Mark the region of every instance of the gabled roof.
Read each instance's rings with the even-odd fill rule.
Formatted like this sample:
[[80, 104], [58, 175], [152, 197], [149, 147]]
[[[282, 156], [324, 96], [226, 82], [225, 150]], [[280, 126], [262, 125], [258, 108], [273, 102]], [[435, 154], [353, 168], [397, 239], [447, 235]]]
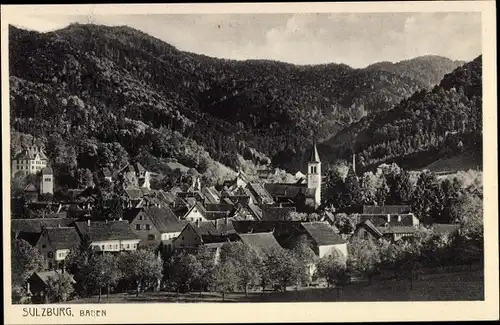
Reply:
[[66, 271], [63, 272], [59, 270], [50, 270], [52, 271], [35, 272], [32, 276], [31, 278], [36, 277], [34, 278], [39, 278], [45, 285], [49, 285], [49, 279], [56, 279], [56, 280], [62, 277], [63, 278], [67, 278], [69, 279], [71, 283], [76, 283], [71, 274]]
[[273, 252], [274, 250], [278, 250], [282, 248], [276, 240], [272, 232], [262, 232], [260, 233], [251, 233], [239, 234], [241, 241], [252, 248], [256, 252], [258, 256], [264, 257], [269, 254]]
[[34, 184], [33, 183], [29, 183], [29, 185], [28, 183], [24, 189], [24, 192], [38, 192], [38, 190]]
[[188, 222], [186, 221], [180, 221], [170, 208], [166, 207], [159, 208], [157, 207], [145, 207], [144, 210], [147, 216], [158, 230], [162, 233], [176, 232], [180, 232], [184, 228]]
[[249, 183], [247, 186], [253, 193], [258, 199], [258, 201], [260, 201], [265, 204], [273, 204], [274, 202], [273, 198], [272, 197], [262, 184], [256, 183]]
[[75, 246], [80, 242], [80, 238], [75, 228], [73, 227], [47, 227], [41, 234], [46, 237], [52, 246], [56, 249], [69, 249]]
[[296, 211], [296, 207], [284, 207], [266, 206], [262, 206], [262, 220], [267, 221], [272, 221], [287, 220], [289, 214]]
[[41, 174], [44, 175], [53, 175], [53, 171], [51, 167], [45, 167], [41, 170]]
[[320, 160], [319, 155], [317, 149], [316, 142], [313, 143], [313, 149], [312, 147], [311, 154], [309, 160], [309, 162], [320, 162]]
[[41, 232], [26, 232], [22, 231], [18, 234], [17, 238], [23, 240], [24, 240], [30, 244], [30, 245], [35, 246], [39, 239], [41, 235]]
[[410, 233], [414, 233], [418, 231], [418, 229], [412, 226], [390, 226], [388, 227], [377, 227], [377, 228], [381, 233], [386, 234], [395, 234]]
[[90, 222], [90, 227], [87, 222], [76, 222], [76, 227], [81, 236], [88, 234], [91, 241], [123, 240], [131, 239], [139, 239], [131, 230], [127, 221], [123, 220], [124, 221], [96, 221]]
[[431, 230], [436, 233], [443, 234], [448, 234], [456, 232], [460, 229], [460, 225], [458, 224], [434, 224], [431, 226]]
[[29, 232], [40, 233], [44, 227], [55, 227], [62, 226], [62, 227], [71, 225], [76, 219], [70, 218], [38, 218], [34, 219], [11, 219], [11, 232]]
[[386, 205], [382, 206], [370, 205], [363, 205], [363, 214], [407, 214], [411, 212], [411, 207], [407, 205]]
[[383, 233], [369, 220], [367, 220], [357, 226], [357, 229], [362, 228], [363, 228], [372, 233], [375, 237], [379, 238], [383, 236]]
[[207, 204], [215, 204], [219, 203], [220, 199], [220, 197], [216, 190], [208, 187], [204, 187], [203, 189], [202, 187], [202, 193]]
[[262, 209], [257, 205], [253, 203], [249, 203], [246, 207], [252, 213], [256, 219], [257, 220], [262, 220]]
[[139, 162], [135, 162], [137, 163], [134, 163], [134, 167], [135, 171], [139, 173], [139, 172], [143, 173], [141, 172], [146, 172], [146, 170]]
[[271, 196], [275, 197], [279, 196], [280, 197], [293, 198], [297, 197], [298, 194], [303, 193], [307, 193], [308, 188], [306, 184], [297, 184], [277, 183], [268, 183], [263, 186]]
[[112, 177], [112, 174], [110, 170], [108, 169], [110, 168], [105, 167], [101, 169], [101, 171], [104, 177]]
[[143, 190], [142, 192], [141, 188], [133, 186], [130, 186], [126, 188], [125, 187], [124, 191], [129, 199], [134, 200], [140, 200], [144, 195]]
[[237, 233], [234, 229], [233, 223], [229, 221], [227, 224], [223, 221], [205, 221], [207, 222], [193, 223], [191, 224], [200, 237], [209, 235], [214, 236], [221, 236], [226, 235], [230, 233]]
[[317, 245], [336, 245], [346, 243], [339, 235], [335, 233], [332, 227], [326, 223], [322, 222], [305, 222], [301, 224], [302, 226], [312, 239]]
[[387, 223], [392, 226], [414, 226], [414, 220], [415, 216], [412, 214], [389, 214], [389, 222], [387, 220], [388, 214], [358, 214], [358, 223], [361, 223], [365, 221], [369, 220], [377, 227], [385, 226], [386, 222]]
[[43, 148], [36, 146], [33, 146], [26, 148], [21, 151], [15, 155], [15, 160], [34, 160], [37, 154], [41, 160], [47, 160], [47, 156], [45, 154], [43, 150]]
[[234, 210], [234, 205], [228, 204], [206, 204], [205, 207], [206, 211], [209, 211], [224, 212], [228, 213]]

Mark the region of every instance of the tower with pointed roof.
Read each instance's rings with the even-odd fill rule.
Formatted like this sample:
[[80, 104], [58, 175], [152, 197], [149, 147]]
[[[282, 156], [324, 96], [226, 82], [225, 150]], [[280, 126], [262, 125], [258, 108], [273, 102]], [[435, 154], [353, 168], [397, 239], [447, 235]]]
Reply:
[[321, 163], [317, 149], [316, 142], [314, 142], [310, 157], [308, 164], [307, 179], [307, 187], [310, 189], [314, 189], [315, 195], [314, 194], [315, 202], [315, 206], [318, 207], [321, 203], [321, 179], [322, 181], [321, 172]]

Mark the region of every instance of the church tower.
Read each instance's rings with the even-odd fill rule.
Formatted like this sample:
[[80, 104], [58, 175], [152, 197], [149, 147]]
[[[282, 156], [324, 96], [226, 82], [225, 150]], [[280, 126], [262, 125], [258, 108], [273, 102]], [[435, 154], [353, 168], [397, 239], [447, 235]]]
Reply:
[[317, 149], [316, 142], [314, 142], [310, 158], [308, 163], [307, 180], [307, 187], [315, 190], [315, 206], [318, 207], [321, 203], [321, 179], [322, 181], [321, 172], [321, 163]]
[[44, 167], [41, 172], [40, 185], [40, 194], [53, 194], [53, 186], [54, 188], [53, 181], [53, 175], [52, 168], [48, 167]]

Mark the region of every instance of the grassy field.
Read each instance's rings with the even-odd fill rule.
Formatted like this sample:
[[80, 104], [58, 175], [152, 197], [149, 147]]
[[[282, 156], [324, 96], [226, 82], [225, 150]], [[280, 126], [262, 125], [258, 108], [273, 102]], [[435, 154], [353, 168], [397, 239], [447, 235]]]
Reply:
[[[365, 283], [351, 284], [345, 287], [338, 297], [336, 288], [302, 288], [296, 291], [290, 287], [287, 292], [250, 292], [247, 297], [242, 293], [225, 294], [225, 302], [314, 302], [337, 301], [367, 302], [372, 301], [469, 301], [484, 299], [484, 277], [482, 269], [472, 269], [455, 272], [427, 274], [423, 275], [421, 279], [413, 282], [413, 289], [410, 289], [410, 284], [407, 280], [401, 281], [392, 280], [378, 281], [371, 284]], [[188, 302], [222, 302], [222, 296], [217, 293], [190, 293], [177, 295], [176, 293], [164, 292], [144, 292], [138, 297], [133, 294], [112, 294], [108, 299], [104, 294], [100, 303]], [[97, 296], [73, 301], [68, 303], [97, 303]]]

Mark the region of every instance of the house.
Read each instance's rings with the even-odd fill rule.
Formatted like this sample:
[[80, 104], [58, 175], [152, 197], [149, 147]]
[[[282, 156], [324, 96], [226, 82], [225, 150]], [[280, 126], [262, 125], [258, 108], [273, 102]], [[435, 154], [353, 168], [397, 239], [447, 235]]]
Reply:
[[262, 218], [260, 218], [264, 221], [278, 221], [289, 220], [289, 216], [292, 212], [296, 212], [296, 208], [294, 207], [272, 206], [265, 205], [261, 207], [262, 209]]
[[252, 193], [254, 198], [254, 202], [257, 204], [274, 204], [274, 201], [271, 195], [265, 188], [262, 184], [258, 183], [251, 182], [249, 183], [248, 183], [246, 188]]
[[64, 268], [64, 261], [72, 248], [77, 247], [80, 242], [80, 238], [75, 228], [76, 227], [64, 227], [59, 226], [55, 227], [47, 227], [43, 229], [35, 245], [34, 246], [38, 249], [45, 260], [47, 269], [57, 269]]
[[123, 220], [115, 221], [92, 221], [88, 220], [87, 222], [75, 222], [76, 228], [81, 238], [88, 235], [92, 249], [98, 252], [110, 252], [129, 251], [136, 250], [140, 241], [140, 238], [132, 232], [127, 221]]
[[23, 190], [23, 195], [26, 201], [31, 202], [36, 202], [38, 199], [38, 190], [34, 184], [32, 183], [28, 183]]
[[11, 219], [11, 227], [10, 227], [13, 238], [18, 238], [20, 233], [36, 233], [40, 234], [44, 228], [51, 227], [66, 227], [71, 226], [77, 219], [69, 218], [37, 218], [35, 219]]
[[460, 229], [460, 225], [458, 224], [440, 224], [434, 223], [436, 224], [432, 224], [430, 228], [434, 233], [439, 234], [443, 234], [450, 235], [454, 234], [459, 233]]
[[129, 208], [139, 207], [143, 204], [143, 200], [144, 194], [140, 187], [136, 186], [132, 186], [130, 185], [126, 187], [125, 186], [123, 193], [122, 199], [124, 203], [124, 207]]
[[416, 227], [412, 226], [395, 226], [387, 225], [383, 227], [377, 227], [377, 229], [385, 236], [383, 237], [387, 239], [394, 242], [399, 240], [403, 238], [413, 237], [418, 230], [420, 230]]
[[384, 237], [384, 233], [383, 233], [369, 220], [367, 220], [357, 225], [355, 230], [351, 236], [351, 238], [368, 239], [379, 240]]
[[141, 239], [140, 244], [144, 246], [154, 246], [163, 245], [170, 251], [172, 242], [180, 233], [187, 223], [187, 221], [180, 221], [174, 213], [166, 206], [161, 207], [147, 206], [149, 207], [135, 208], [124, 210], [123, 219], [129, 221], [130, 229]]
[[322, 222], [302, 222], [301, 225], [305, 231], [309, 239], [312, 243], [314, 253], [320, 258], [329, 255], [333, 254], [334, 249], [338, 249], [347, 259], [348, 252], [347, 251], [347, 245], [345, 241], [326, 223]]
[[232, 221], [233, 227], [238, 234], [253, 233], [260, 233], [271, 232], [274, 236], [278, 243], [283, 247], [288, 247], [291, 239], [304, 233], [304, 229], [301, 224], [301, 221], [282, 221], [284, 220], [270, 221], [261, 220], [257, 221], [241, 220], [236, 221]]
[[318, 208], [321, 204], [321, 188], [322, 184], [321, 167], [321, 163], [315, 141], [314, 143], [308, 163], [307, 178], [307, 182], [303, 184], [299, 182], [295, 183], [273, 183], [265, 184], [265, 188], [271, 195], [275, 201], [291, 200], [301, 205], [310, 207], [314, 209]]
[[369, 220], [377, 227], [384, 227], [388, 225], [393, 226], [411, 226], [416, 227], [420, 225], [418, 218], [416, 218], [414, 214], [410, 213], [405, 214], [361, 214], [357, 215], [357, 223], [361, 223], [365, 221]]
[[53, 182], [54, 184], [53, 173], [52, 168], [48, 167], [45, 167], [41, 169], [40, 185], [40, 194], [53, 194]]
[[203, 199], [204, 204], [216, 204], [220, 203], [220, 196], [219, 194], [214, 187], [204, 187], [203, 189], [202, 187], [201, 193], [203, 196], [204, 201]]
[[385, 205], [381, 206], [373, 205], [363, 205], [363, 214], [389, 214], [394, 215], [403, 214], [407, 214], [411, 213], [411, 207], [407, 205]]
[[11, 176], [14, 177], [17, 173], [24, 175], [33, 174], [37, 173], [48, 165], [48, 159], [44, 152], [42, 147], [37, 145], [33, 145], [23, 150], [15, 155], [11, 162]]
[[200, 245], [221, 244], [228, 241], [237, 241], [239, 238], [231, 222], [224, 220], [216, 220], [212, 221], [190, 223], [186, 225], [179, 236], [173, 240], [174, 249], [191, 249], [199, 247]]
[[276, 240], [272, 232], [261, 232], [259, 233], [246, 233], [238, 234], [241, 241], [255, 251], [255, 252], [259, 257], [263, 258], [271, 253], [276, 250], [283, 249]]
[[144, 168], [140, 163], [136, 162], [136, 163], [128, 165], [121, 169], [118, 174], [126, 181], [127, 185], [142, 187], [150, 189], [150, 183], [151, 173]]
[[208, 221], [207, 211], [204, 206], [200, 203], [195, 203], [186, 213], [183, 217], [182, 219], [191, 222], [204, 221]]
[[113, 182], [112, 176], [113, 176], [109, 168], [105, 167], [100, 170], [100, 177], [105, 180], [111, 183]]
[[60, 278], [66, 278], [70, 283], [74, 284], [76, 283], [71, 274], [64, 270], [49, 270], [51, 271], [36, 272], [28, 279], [27, 283], [28, 287], [27, 290], [32, 296], [32, 303], [50, 303], [48, 295], [48, 291], [51, 286], [50, 281], [59, 281]]

